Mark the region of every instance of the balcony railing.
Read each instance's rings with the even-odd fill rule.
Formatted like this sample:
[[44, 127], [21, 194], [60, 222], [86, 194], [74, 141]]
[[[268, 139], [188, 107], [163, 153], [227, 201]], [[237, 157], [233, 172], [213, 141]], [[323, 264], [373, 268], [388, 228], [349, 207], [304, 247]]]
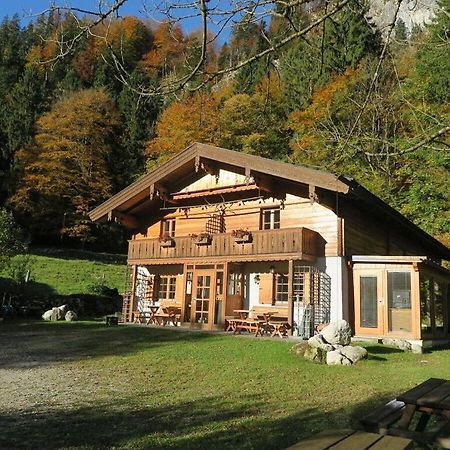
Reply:
[[318, 233], [306, 228], [291, 228], [285, 229], [252, 231], [252, 243], [236, 243], [234, 238], [230, 233], [214, 234], [211, 243], [207, 245], [197, 245], [190, 236], [174, 237], [175, 244], [172, 248], [162, 247], [158, 239], [138, 239], [129, 241], [128, 260], [130, 264], [162, 264], [167, 263], [171, 264], [192, 261], [216, 260], [233, 261], [259, 261], [278, 260], [282, 258], [313, 260], [317, 254]]

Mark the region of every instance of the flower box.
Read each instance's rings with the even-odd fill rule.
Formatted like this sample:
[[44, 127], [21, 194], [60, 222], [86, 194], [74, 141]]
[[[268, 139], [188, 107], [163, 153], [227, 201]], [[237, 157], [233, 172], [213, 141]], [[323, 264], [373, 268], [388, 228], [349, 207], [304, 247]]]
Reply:
[[239, 229], [237, 230], [233, 230], [232, 233], [232, 238], [233, 236], [235, 242], [238, 243], [243, 244], [252, 242], [252, 234], [249, 230], [243, 229]]
[[195, 244], [199, 246], [208, 245], [210, 245], [212, 241], [212, 236], [208, 233], [201, 233], [197, 235], [191, 235], [192, 238]]
[[175, 245], [175, 240], [170, 238], [171, 239], [168, 239], [160, 241], [160, 247], [164, 248], [168, 248], [176, 246]]
[[165, 248], [174, 247], [175, 245], [175, 241], [173, 237], [167, 233], [165, 233], [161, 235], [160, 234], [159, 239], [160, 247]]

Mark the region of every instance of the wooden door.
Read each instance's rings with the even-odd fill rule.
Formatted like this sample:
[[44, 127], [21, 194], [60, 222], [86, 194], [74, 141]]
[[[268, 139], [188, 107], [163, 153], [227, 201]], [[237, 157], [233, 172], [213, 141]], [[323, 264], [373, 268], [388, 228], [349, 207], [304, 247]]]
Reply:
[[215, 283], [215, 270], [197, 270], [194, 272], [193, 283], [192, 301], [191, 312], [191, 324], [207, 328], [211, 328], [213, 322], [214, 316]]
[[358, 270], [354, 272], [355, 294], [355, 335], [383, 335], [385, 330], [385, 305], [383, 279], [383, 271], [374, 269], [372, 270]]

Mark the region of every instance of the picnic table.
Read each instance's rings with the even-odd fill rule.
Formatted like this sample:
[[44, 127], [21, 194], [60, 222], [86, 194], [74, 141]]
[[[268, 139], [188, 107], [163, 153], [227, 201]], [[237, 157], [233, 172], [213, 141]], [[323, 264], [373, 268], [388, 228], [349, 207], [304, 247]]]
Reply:
[[[421, 442], [430, 443], [435, 440], [440, 432], [446, 428], [450, 432], [450, 380], [431, 378], [410, 390], [398, 396], [397, 400], [403, 402], [405, 405], [402, 415], [398, 423], [399, 430], [395, 434], [409, 436]], [[434, 415], [439, 419], [441, 423], [438, 429], [434, 432], [426, 433], [425, 429], [432, 415]], [[409, 430], [413, 417], [415, 413], [420, 413], [421, 415], [414, 431]], [[447, 439], [442, 438], [439, 444], [443, 446], [442, 442], [447, 441], [445, 448], [450, 448], [450, 433]]]
[[[442, 379], [430, 378], [417, 386], [400, 395], [395, 399], [372, 411], [368, 416], [364, 417], [361, 421], [367, 431], [375, 431], [379, 433], [410, 438], [420, 443], [426, 444], [437, 443], [442, 447], [450, 449], [450, 381]], [[437, 425], [431, 430], [426, 430], [429, 420], [433, 415], [437, 420]], [[417, 413], [417, 421], [412, 420]]]
[[240, 319], [247, 319], [250, 313], [250, 310], [240, 309], [239, 309], [232, 311], [235, 313], [237, 313]]
[[326, 449], [341, 450], [363, 450], [367, 449], [376, 450], [400, 450], [412, 448], [413, 440], [406, 438], [382, 435], [363, 431], [358, 431], [346, 429], [340, 430], [327, 430], [320, 433], [309, 439], [300, 442], [288, 448], [287, 450], [322, 450]]
[[181, 318], [181, 308], [173, 306], [169, 306], [165, 307], [161, 306], [157, 312], [153, 314], [154, 324], [165, 326], [169, 323], [173, 323], [171, 324], [176, 327]]

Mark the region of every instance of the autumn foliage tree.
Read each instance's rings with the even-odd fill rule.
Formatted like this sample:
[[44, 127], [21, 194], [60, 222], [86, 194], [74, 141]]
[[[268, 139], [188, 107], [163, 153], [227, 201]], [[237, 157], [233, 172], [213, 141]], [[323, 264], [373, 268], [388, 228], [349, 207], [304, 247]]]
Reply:
[[172, 24], [168, 22], [162, 22], [154, 29], [154, 39], [152, 48], [144, 55], [140, 63], [145, 73], [152, 75], [159, 74], [165, 77], [177, 69], [181, 64], [184, 59], [187, 46], [187, 40], [181, 28], [178, 24]]
[[220, 135], [220, 130], [218, 112], [218, 102], [215, 97], [204, 95], [200, 93], [193, 96], [190, 96], [179, 102], [174, 102], [164, 110], [156, 126], [156, 137], [150, 141], [147, 146], [148, 164], [149, 169], [173, 156], [180, 151], [195, 141], [206, 143], [218, 144]]
[[33, 143], [19, 152], [19, 159], [23, 172], [17, 192], [11, 199], [11, 203], [38, 236], [57, 235], [61, 232], [85, 240], [89, 238], [91, 225], [84, 221], [87, 212], [110, 195], [113, 189], [110, 162], [115, 151], [115, 142], [118, 123], [118, 115], [112, 102], [105, 91], [91, 89], [78, 92], [58, 101], [50, 111], [39, 118], [37, 122], [37, 133]]

